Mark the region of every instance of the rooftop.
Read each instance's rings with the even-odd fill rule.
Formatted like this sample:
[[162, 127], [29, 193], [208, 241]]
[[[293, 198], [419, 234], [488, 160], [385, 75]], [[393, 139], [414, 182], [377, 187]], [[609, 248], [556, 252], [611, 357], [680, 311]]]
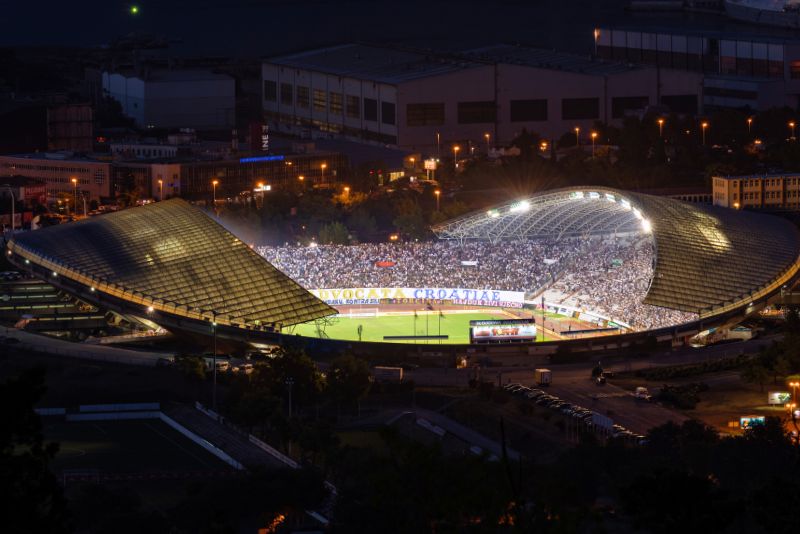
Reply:
[[133, 313], [166, 313], [200, 321], [215, 321], [242, 328], [271, 324], [292, 325], [329, 315], [336, 312], [278, 270], [204, 212], [179, 199], [170, 200], [17, 235], [8, 245], [10, 255], [15, 254], [62, 277], [91, 288], [92, 293], [106, 294], [126, 302]]
[[225, 80], [234, 81], [229, 75], [215, 73], [210, 71], [193, 69], [192, 70], [178, 69], [172, 70], [168, 69], [149, 70], [143, 74], [131, 71], [111, 72], [108, 74], [118, 74], [127, 78], [136, 78], [152, 82], [189, 82], [198, 81]]
[[395, 84], [422, 78], [450, 73], [481, 66], [481, 63], [430, 52], [413, 51], [397, 48], [363, 44], [346, 44], [342, 45], [307, 51], [266, 59], [267, 63], [366, 80], [373, 80], [389, 84]]
[[783, 173], [753, 174], [752, 175], [714, 176], [714, 178], [721, 178], [727, 180], [756, 180], [777, 178], [788, 177], [795, 177], [800, 176], [800, 172], [785, 172]]
[[17, 158], [21, 159], [42, 161], [63, 162], [99, 163], [108, 163], [90, 155], [79, 153], [75, 153], [68, 151], [58, 151], [56, 152], [42, 152], [15, 154], [0, 154], [0, 158]]
[[550, 50], [502, 44], [498, 44], [466, 51], [465, 56], [494, 63], [520, 65], [545, 69], [573, 72], [594, 75], [606, 75], [622, 73], [635, 70], [639, 70], [643, 67], [625, 63], [601, 60], [587, 56], [558, 52]]

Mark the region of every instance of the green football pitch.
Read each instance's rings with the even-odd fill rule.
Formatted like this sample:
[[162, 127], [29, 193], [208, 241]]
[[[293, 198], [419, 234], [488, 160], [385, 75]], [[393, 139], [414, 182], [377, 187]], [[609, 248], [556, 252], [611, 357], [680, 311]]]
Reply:
[[158, 420], [139, 420], [66, 422], [62, 421], [45, 421], [44, 433], [47, 440], [59, 442], [59, 451], [52, 464], [54, 471], [90, 469], [108, 473], [186, 472], [226, 470], [229, 466], [164, 423]]
[[[353, 317], [341, 316], [332, 319], [333, 323], [326, 326], [324, 330], [326, 337], [333, 339], [358, 340], [358, 326], [362, 326], [361, 341], [414, 343], [421, 344], [439, 344], [440, 340], [384, 340], [384, 336], [403, 336], [448, 335], [447, 339], [440, 341], [446, 344], [460, 344], [469, 343], [469, 322], [473, 320], [506, 319], [511, 318], [501, 312], [493, 313], [447, 313], [441, 318], [435, 313], [427, 315], [419, 314], [415, 320], [413, 315], [386, 315], [366, 317]], [[295, 326], [291, 333], [309, 337], [320, 337], [316, 323], [306, 323]]]

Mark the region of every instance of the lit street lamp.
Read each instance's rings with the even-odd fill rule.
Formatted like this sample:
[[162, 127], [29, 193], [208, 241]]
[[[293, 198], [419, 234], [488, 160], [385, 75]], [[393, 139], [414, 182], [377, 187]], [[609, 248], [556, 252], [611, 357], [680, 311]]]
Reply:
[[212, 181], [213, 199], [213, 204], [216, 205], [216, 188], [219, 183], [219, 181], [215, 179]]
[[592, 159], [594, 159], [595, 155], [595, 145], [596, 139], [598, 135], [597, 132], [591, 132], [592, 148]]
[[705, 147], [706, 143], [706, 131], [709, 125], [708, 122], [703, 122], [701, 123], [702, 137], [702, 143]]
[[790, 121], [788, 124], [791, 130], [791, 139], [795, 139], [795, 130], [796, 124], [794, 121]]
[[486, 141], [487, 149], [487, 156], [490, 150], [490, 137], [491, 137], [489, 133], [485, 133], [484, 136]]
[[74, 187], [73, 198], [74, 196], [73, 201], [74, 211], [77, 212], [77, 185], [78, 181], [77, 178], [72, 177], [71, 181]]
[[163, 200], [163, 180], [159, 179], [158, 181], [159, 187], [159, 202]]
[[663, 131], [664, 119], [662, 118], [658, 118], [657, 121], [659, 128], [659, 136], [662, 137], [663, 137]]
[[441, 139], [440, 132], [436, 132], [437, 152], [437, 156], [440, 160], [441, 158]]
[[457, 156], [458, 158], [458, 153], [460, 150], [460, 146], [456, 145], [453, 146], [454, 160], [454, 167], [457, 171], [458, 165], [458, 161]]
[[12, 216], [11, 221], [11, 231], [13, 235], [15, 228], [15, 196], [12, 188], [9, 183], [2, 186], [8, 189], [11, 199], [11, 212]]
[[288, 416], [290, 420], [292, 416], [292, 388], [294, 384], [294, 379], [290, 377], [285, 378], [285, 383], [288, 389], [289, 396], [288, 401]]
[[345, 186], [343, 190], [344, 191], [344, 195], [346, 199], [349, 199], [350, 186]]
[[796, 402], [797, 400], [796, 395], [796, 391], [799, 386], [800, 388], [800, 382], [796, 381], [792, 381], [787, 384], [792, 388], [793, 392], [793, 401]]
[[576, 136], [576, 146], [579, 146], [579, 142], [580, 128], [576, 126], [574, 129]]
[[327, 164], [326, 163], [322, 163], [320, 166], [321, 170], [321, 181], [324, 185], [324, 179], [325, 169], [327, 168]]
[[748, 130], [748, 134], [751, 134], [751, 130], [753, 119], [752, 117], [748, 117], [746, 121], [747, 122]]
[[437, 212], [440, 211], [440, 199], [441, 191], [437, 189], [434, 192], [436, 200], [436, 208]]

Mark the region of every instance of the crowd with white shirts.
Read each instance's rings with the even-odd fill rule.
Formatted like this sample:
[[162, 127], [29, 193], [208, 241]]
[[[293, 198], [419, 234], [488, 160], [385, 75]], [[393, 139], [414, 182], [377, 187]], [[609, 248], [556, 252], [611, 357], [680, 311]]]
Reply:
[[432, 241], [413, 243], [378, 243], [354, 245], [314, 245], [310, 246], [256, 247], [256, 251], [276, 267], [308, 289], [376, 287], [460, 288], [523, 291], [531, 295], [547, 287], [548, 299], [624, 322], [638, 329], [651, 329], [692, 321], [697, 315], [643, 304], [653, 273], [653, 249], [650, 237], [616, 239], [524, 240], [491, 243], [487, 241]]
[[580, 259], [557, 280], [548, 291], [548, 295], [559, 303], [592, 312], [627, 323], [637, 329], [654, 329], [696, 320], [697, 314], [664, 308], [643, 303], [654, 273], [654, 251], [652, 241], [648, 238], [632, 240], [603, 241], [590, 245]]
[[492, 244], [488, 242], [467, 242], [462, 245], [451, 241], [431, 241], [415, 243], [387, 243], [352, 245], [333, 245], [270, 247], [256, 247], [257, 252], [282, 271], [305, 287], [311, 289], [366, 287], [428, 287], [509, 290], [513, 291], [531, 291], [543, 285], [571, 251], [569, 247], [550, 242], [529, 240]]

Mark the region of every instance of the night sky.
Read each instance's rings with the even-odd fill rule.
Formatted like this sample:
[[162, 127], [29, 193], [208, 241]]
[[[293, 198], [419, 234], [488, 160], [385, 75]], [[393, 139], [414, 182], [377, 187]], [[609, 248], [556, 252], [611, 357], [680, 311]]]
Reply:
[[[596, 25], [623, 17], [624, 0], [488, 0], [482, 1], [412, 0], [393, 2], [325, 0], [149, 0], [130, 2], [116, 0], [40, 1], [0, 0], [0, 10], [4, 22], [0, 36], [0, 45], [49, 45], [100, 46], [133, 32], [148, 34], [172, 40], [172, 53], [259, 56], [356, 40], [391, 42], [442, 47], [512, 42], [586, 52], [591, 50], [591, 29]], [[135, 4], [140, 12], [134, 15], [129, 10]]]

